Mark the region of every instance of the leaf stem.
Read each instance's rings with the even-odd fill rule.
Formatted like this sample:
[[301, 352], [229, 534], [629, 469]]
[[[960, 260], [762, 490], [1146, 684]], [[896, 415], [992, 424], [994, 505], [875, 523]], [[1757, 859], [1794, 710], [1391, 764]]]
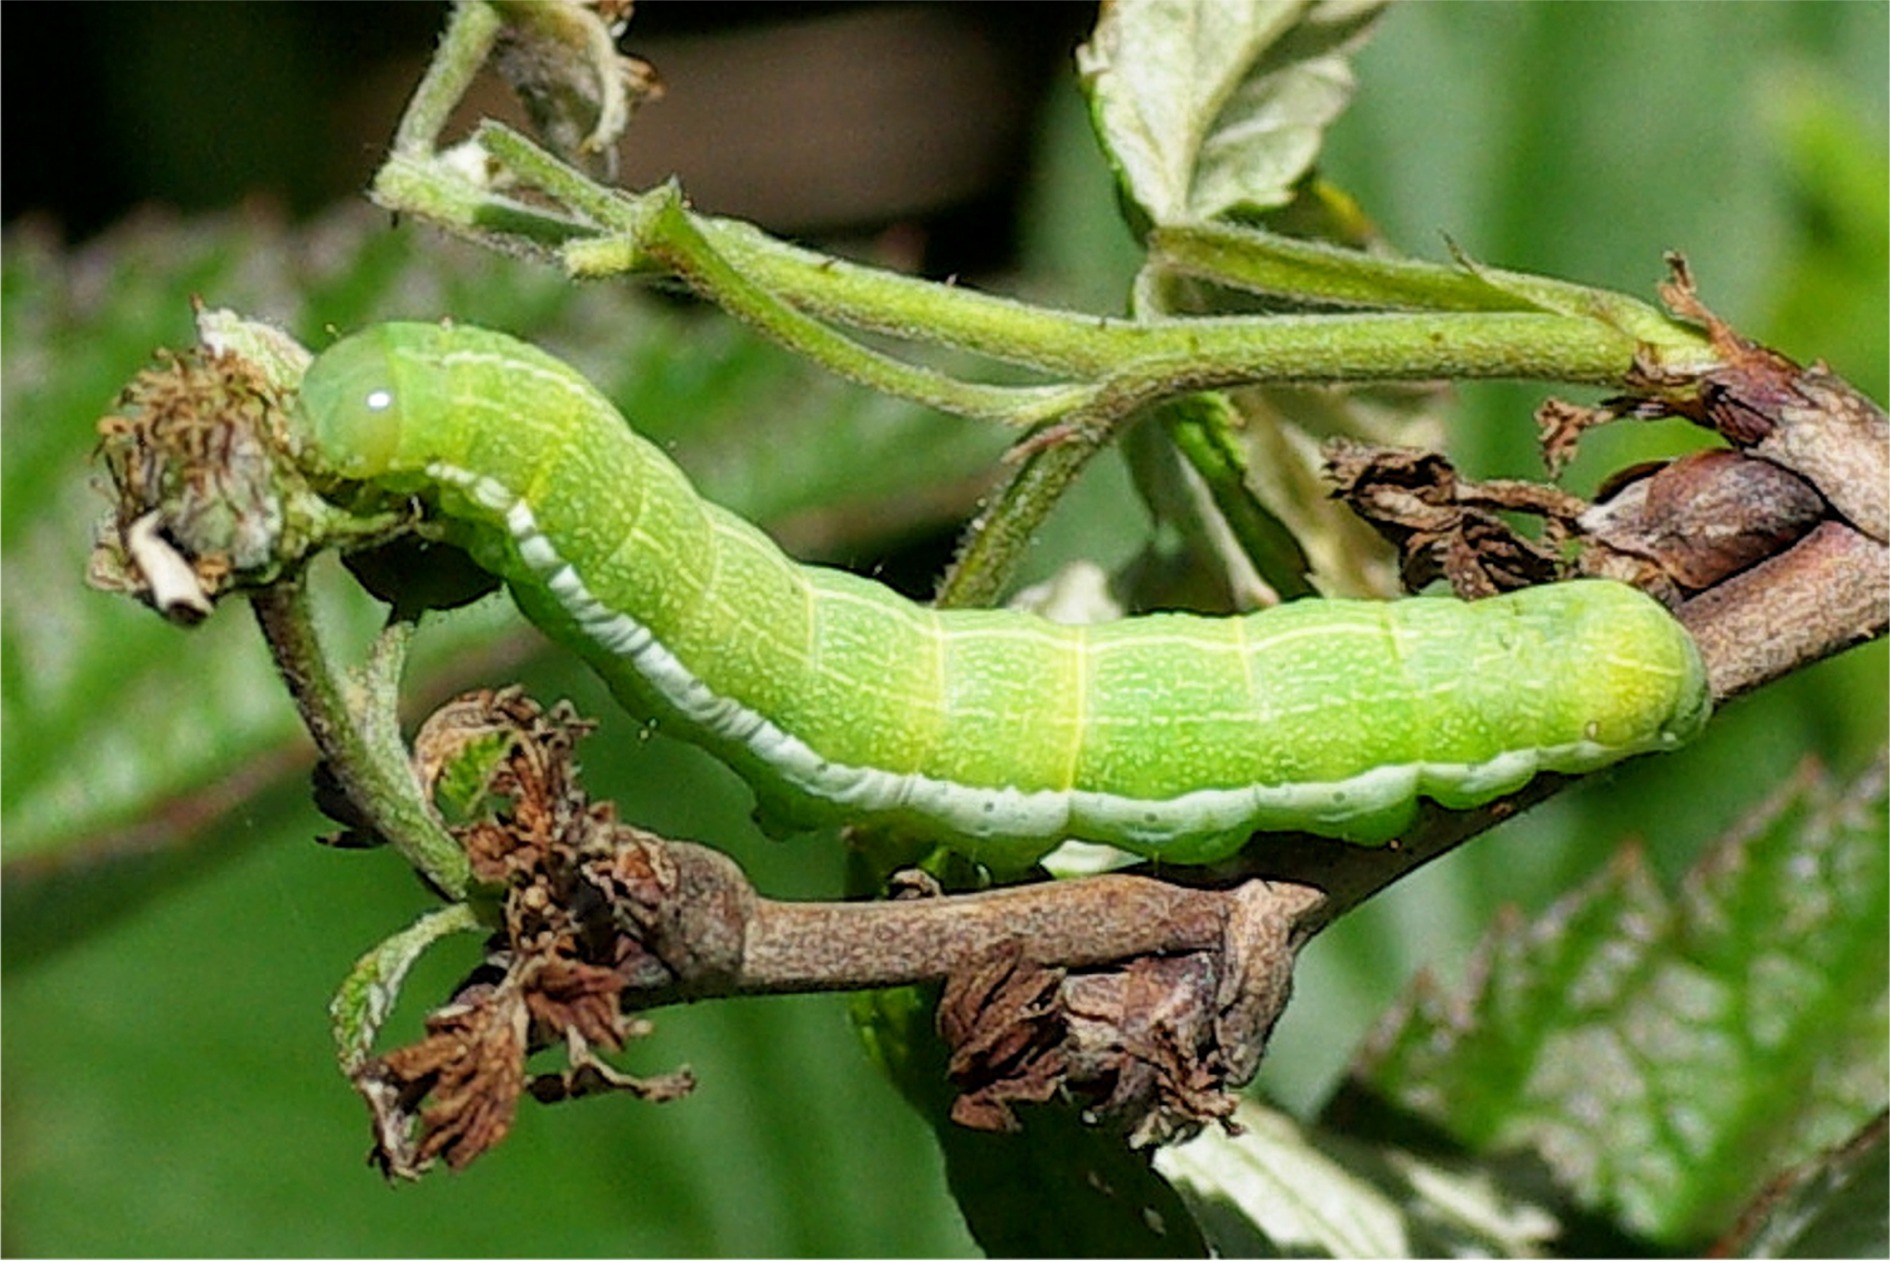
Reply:
[[428, 811], [399, 734], [395, 713], [398, 681], [412, 625], [397, 619], [377, 642], [361, 679], [351, 685], [332, 670], [315, 628], [305, 584], [300, 577], [282, 580], [252, 596], [253, 609], [281, 674], [320, 753], [351, 802], [365, 814], [368, 824], [391, 844], [443, 897], [463, 899], [472, 882], [466, 855]]
[[[745, 224], [696, 216], [672, 183], [633, 197], [605, 189], [509, 128], [487, 122], [477, 138], [494, 159], [583, 218], [560, 221], [562, 260], [576, 277], [669, 271], [736, 315], [841, 374], [947, 410], [1018, 423], [1040, 422], [1057, 407], [1074, 408], [1092, 401], [1079, 386], [1013, 388], [961, 383], [932, 370], [910, 366], [835, 333], [824, 320], [1088, 380], [1092, 392], [1108, 377], [1161, 377], [1173, 382], [1168, 393], [1225, 385], [1512, 377], [1619, 386], [1628, 381], [1638, 343], [1658, 334], [1662, 344], [1704, 361], [1699, 336], [1624, 296], [1496, 270], [1462, 271], [1428, 263], [1391, 263], [1341, 251], [1306, 252], [1334, 275], [1341, 262], [1360, 270], [1356, 291], [1391, 298], [1389, 275], [1437, 286], [1437, 305], [1474, 296], [1500, 310], [1377, 311], [1311, 315], [1186, 317], [1127, 320], [1046, 308], [852, 264], [786, 245]], [[515, 217], [523, 204], [476, 194], [465, 178], [446, 175], [406, 163], [398, 180], [376, 186], [393, 204], [464, 230], [491, 231], [493, 209]], [[1278, 239], [1253, 233], [1249, 249], [1264, 263]], [[1224, 257], [1248, 238], [1210, 237]]]
[[1068, 438], [1030, 453], [1012, 467], [1010, 476], [994, 494], [988, 507], [968, 525], [961, 548], [935, 594], [934, 604], [941, 608], [973, 608], [993, 605], [1000, 599], [1045, 518], [1090, 459], [1099, 452], [1109, 431], [1106, 425], [1075, 428]]
[[447, 27], [397, 128], [393, 147], [395, 155], [430, 156], [452, 113], [483, 66], [502, 26], [502, 16], [482, 0], [460, 0], [453, 8]]
[[1719, 362], [1708, 337], [1701, 331], [1674, 321], [1652, 306], [1622, 294], [1551, 278], [1487, 267], [1458, 252], [1455, 267], [1416, 259], [1383, 257], [1315, 241], [1302, 240], [1232, 224], [1206, 223], [1156, 227], [1149, 235], [1150, 265], [1157, 270], [1196, 277], [1236, 288], [1308, 302], [1323, 302], [1419, 312], [1540, 312], [1597, 321], [1648, 345], [1661, 363], [1675, 371], [1701, 371]]
[[[1162, 377], [1170, 394], [1214, 386], [1514, 377], [1609, 385], [1623, 385], [1634, 363], [1636, 339], [1611, 323], [1512, 301], [1510, 310], [1342, 313], [1317, 315], [1177, 317], [1141, 321], [1100, 317], [1045, 308], [792, 251], [748, 226], [701, 220], [677, 206], [672, 224], [642, 223], [628, 238], [573, 241], [562, 254], [579, 276], [645, 269], [654, 256], [674, 266], [705, 253], [774, 300], [862, 329], [976, 352], [1004, 361], [1093, 380]], [[685, 221], [694, 240], [685, 243], [673, 223]]]
[[659, 262], [690, 285], [692, 289], [794, 351], [816, 361], [842, 377], [921, 404], [964, 416], [1026, 427], [1058, 416], [1082, 404], [1092, 393], [1082, 385], [1001, 386], [964, 382], [931, 368], [913, 365], [869, 348], [829, 327], [751, 280], [720, 255], [698, 229], [673, 188], [665, 188], [659, 196], [638, 246], [640, 256]]

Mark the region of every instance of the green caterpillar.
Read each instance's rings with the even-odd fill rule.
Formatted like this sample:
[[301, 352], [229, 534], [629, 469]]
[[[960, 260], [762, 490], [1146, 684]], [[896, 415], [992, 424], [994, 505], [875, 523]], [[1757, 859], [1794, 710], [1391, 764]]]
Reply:
[[316, 477], [430, 501], [454, 541], [506, 582], [536, 625], [586, 657], [627, 707], [717, 755], [752, 784], [764, 824], [777, 833], [842, 820], [903, 825], [1002, 868], [1025, 865], [1069, 837], [1100, 841], [1181, 863], [1209, 862], [1232, 854], [1256, 831], [1302, 830], [1358, 843], [1384, 843], [1409, 826], [1420, 796], [1465, 809], [1519, 788], [1539, 771], [1583, 772], [1644, 751], [1671, 749], [1697, 734], [1711, 709], [1701, 659], [1687, 632], [1655, 601], [1625, 584], [1580, 580], [1469, 604], [1447, 598], [1305, 601], [1238, 618], [1159, 613], [1096, 626], [1063, 626], [1017, 611], [934, 611], [848, 573], [795, 564], [753, 525], [700, 499], [681, 471], [576, 372], [527, 343], [461, 325], [388, 324], [348, 337], [319, 355], [305, 375], [296, 422], [303, 463]]

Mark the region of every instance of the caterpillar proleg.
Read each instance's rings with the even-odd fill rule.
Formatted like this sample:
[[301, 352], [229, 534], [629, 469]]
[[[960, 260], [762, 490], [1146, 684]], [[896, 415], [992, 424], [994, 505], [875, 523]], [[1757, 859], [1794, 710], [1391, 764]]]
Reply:
[[303, 462], [313, 475], [431, 501], [454, 541], [506, 582], [531, 621], [591, 662], [627, 707], [718, 756], [753, 786], [764, 824], [779, 832], [842, 820], [906, 826], [1001, 868], [1024, 865], [1071, 837], [1191, 864], [1224, 858], [1256, 832], [1300, 830], [1362, 844], [1384, 843], [1410, 824], [1420, 798], [1463, 809], [1515, 790], [1541, 771], [1581, 772], [1691, 739], [1711, 709], [1703, 667], [1692, 638], [1655, 600], [1626, 585], [1594, 579], [1539, 587], [1475, 603], [1439, 598], [1303, 601], [1238, 618], [1157, 613], [1094, 626], [1061, 626], [1019, 611], [933, 611], [849, 573], [794, 563], [754, 526], [700, 498], [679, 469], [578, 373], [531, 345], [464, 325], [384, 324], [344, 339], [315, 358], [302, 385], [296, 423]]

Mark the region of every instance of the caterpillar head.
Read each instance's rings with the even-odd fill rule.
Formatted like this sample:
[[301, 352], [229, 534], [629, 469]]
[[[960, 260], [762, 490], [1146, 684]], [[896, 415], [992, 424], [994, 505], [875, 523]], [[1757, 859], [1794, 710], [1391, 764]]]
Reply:
[[395, 362], [382, 329], [376, 328], [344, 338], [317, 356], [302, 380], [296, 418], [311, 458], [323, 471], [353, 480], [372, 478], [389, 470], [398, 451], [407, 403]]

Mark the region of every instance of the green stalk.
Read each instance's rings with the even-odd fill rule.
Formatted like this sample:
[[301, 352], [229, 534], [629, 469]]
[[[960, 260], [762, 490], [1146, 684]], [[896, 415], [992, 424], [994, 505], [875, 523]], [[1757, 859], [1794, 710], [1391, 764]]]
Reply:
[[364, 813], [370, 826], [448, 900], [463, 899], [471, 885], [470, 865], [464, 852], [426, 808], [395, 718], [398, 682], [411, 626], [391, 628], [378, 643], [361, 680], [351, 688], [333, 670], [316, 632], [305, 585], [299, 578], [287, 578], [253, 595], [252, 604], [276, 663], [320, 752], [351, 802]]
[[[716, 252], [672, 188], [660, 190], [636, 248], [639, 258], [655, 261], [687, 282], [698, 293], [787, 347], [849, 380], [925, 405], [963, 416], [1027, 427], [1057, 417], [1084, 403], [1093, 392], [1077, 384], [1009, 387], [964, 382], [931, 368], [909, 364], [852, 340], [756, 283]], [[576, 262], [578, 246], [565, 250], [567, 262]]]
[[[1409, 294], [1434, 284], [1429, 301], [1442, 305], [1476, 294], [1491, 305], [1506, 293], [1509, 310], [1427, 310], [1280, 316], [1181, 317], [1135, 321], [1060, 311], [855, 265], [775, 242], [751, 226], [689, 213], [673, 185], [632, 197], [604, 189], [511, 130], [489, 123], [479, 135], [494, 157], [595, 225], [587, 235], [580, 221], [555, 221], [566, 266], [579, 277], [671, 270], [737, 315], [845, 377], [966, 415], [1026, 424], [1094, 400], [1077, 387], [995, 387], [963, 382], [894, 359], [835, 333], [824, 320], [1091, 380], [1171, 375], [1175, 393], [1207, 387], [1275, 382], [1332, 382], [1506, 377], [1621, 386], [1633, 366], [1637, 345], [1656, 333], [1674, 356], [1703, 362], [1709, 354], [1699, 336], [1623, 296], [1505, 272], [1460, 272], [1434, 264], [1386, 264], [1342, 251], [1312, 252], [1363, 268], [1354, 291], [1388, 297], [1386, 277], [1407, 276]], [[520, 216], [523, 204], [473, 191], [435, 165], [430, 178], [410, 163], [382, 192], [400, 195], [397, 204], [466, 231], [492, 232], [498, 215]], [[540, 225], [534, 243], [552, 235]]]
[[1064, 439], [1034, 451], [1012, 467], [1011, 475], [993, 497], [990, 506], [968, 526], [959, 552], [935, 594], [934, 604], [941, 608], [980, 608], [998, 603], [1042, 523], [1086, 464], [1103, 447], [1108, 428], [1079, 428]]
[[397, 128], [392, 151], [398, 156], [429, 156], [436, 150], [437, 142], [453, 112], [484, 65], [503, 23], [499, 14], [482, 0], [461, 0], [454, 7], [445, 32]]
[[560, 252], [568, 269], [577, 277], [658, 271], [681, 277], [693, 290], [792, 350], [849, 380], [953, 414], [1025, 427], [1056, 416], [1082, 403], [1089, 392], [1075, 385], [1005, 387], [963, 382], [932, 369], [905, 363], [844, 336], [756, 282], [722, 256], [699, 229], [700, 220], [683, 208], [680, 190], [672, 183], [633, 197], [606, 191], [512, 129], [489, 123], [481, 127], [478, 138], [497, 157], [540, 188], [614, 233], [607, 237], [572, 240]]
[[1323, 243], [1301, 240], [1231, 224], [1193, 224], [1156, 227], [1148, 234], [1151, 267], [1258, 293], [1308, 301], [1424, 311], [1544, 312], [1596, 320], [1657, 349], [1668, 368], [1706, 367], [1716, 362], [1709, 339], [1699, 331], [1673, 321], [1651, 306], [1621, 294], [1549, 278], [1482, 266], [1459, 253], [1456, 267], [1412, 259], [1380, 257]]

